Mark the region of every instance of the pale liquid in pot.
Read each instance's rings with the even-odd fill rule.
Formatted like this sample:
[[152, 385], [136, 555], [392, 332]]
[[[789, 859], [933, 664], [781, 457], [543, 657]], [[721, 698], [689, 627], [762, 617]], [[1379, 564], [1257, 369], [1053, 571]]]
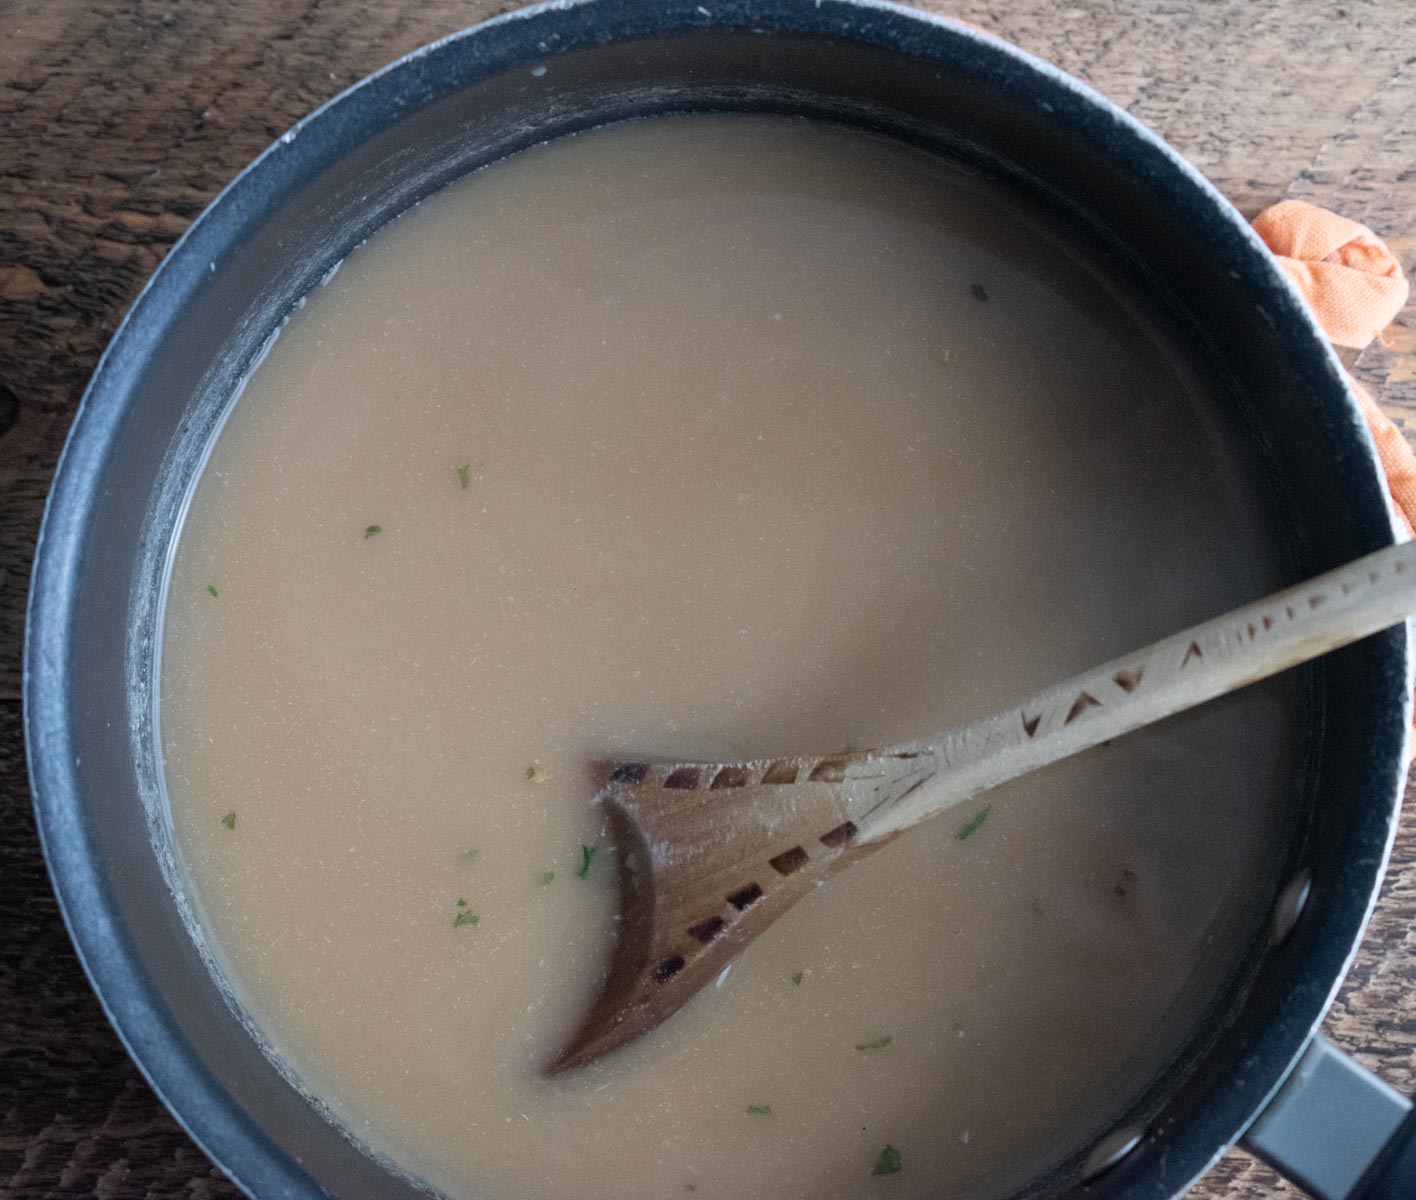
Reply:
[[[1284, 583], [1260, 486], [1208, 385], [1181, 365], [1169, 332], [1094, 261], [1073, 258], [1026, 207], [926, 154], [874, 136], [788, 119], [720, 116], [629, 122], [526, 151], [443, 190], [372, 238], [292, 319], [237, 404], [198, 485], [175, 560], [166, 614], [161, 716], [175, 838], [198, 913], [232, 986], [279, 1056], [359, 1139], [448, 1194], [508, 1200], [983, 1196], [1000, 1193], [1094, 1137], [1187, 1039], [1265, 917], [1278, 824], [1291, 776], [1295, 683], [1264, 685], [996, 792], [982, 826], [958, 838], [983, 801], [905, 836], [804, 902], [675, 1019], [616, 1057], [550, 1082], [537, 1073], [573, 1029], [601, 981], [613, 930], [613, 870], [585, 767], [594, 755], [748, 756], [864, 747], [926, 734]], [[898, 1174], [871, 1175], [887, 1143], [900, 1153]], [[582, 843], [600, 847], [582, 879]]]

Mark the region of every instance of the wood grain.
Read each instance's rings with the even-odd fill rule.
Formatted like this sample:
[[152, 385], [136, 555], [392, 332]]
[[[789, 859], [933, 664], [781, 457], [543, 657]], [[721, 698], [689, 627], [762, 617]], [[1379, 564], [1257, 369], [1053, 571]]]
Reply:
[[[207, 1198], [237, 1195], [183, 1135], [130, 1066], [83, 980], [64, 934], [38, 855], [23, 768], [18, 712], [20, 639], [30, 558], [47, 485], [83, 386], [124, 310], [173, 241], [223, 184], [281, 130], [355, 79], [425, 41], [513, 6], [484, 0], [429, 0], [414, 6], [351, 0], [0, 0], [0, 1197]], [[1410, 271], [1416, 263], [1416, 7], [1407, 0], [1011, 0], [962, 0], [947, 11], [1004, 36], [1082, 77], [1171, 140], [1249, 215], [1285, 196], [1311, 199], [1365, 222], [1388, 237]], [[1404, 821], [1387, 885], [1367, 941], [1326, 1028], [1333, 1039], [1404, 1091], [1416, 1088], [1416, 819]], [[1406, 309], [1385, 344], [1351, 357], [1353, 368], [1402, 426], [1416, 435], [1416, 310]], [[1203, 1200], [1248, 1197], [1293, 1200], [1300, 1194], [1236, 1151], [1192, 1193]]]

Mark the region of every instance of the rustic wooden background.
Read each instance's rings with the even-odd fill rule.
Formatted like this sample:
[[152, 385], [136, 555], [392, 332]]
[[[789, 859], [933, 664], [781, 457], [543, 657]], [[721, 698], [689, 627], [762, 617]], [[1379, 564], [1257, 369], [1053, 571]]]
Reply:
[[[82, 387], [126, 308], [174, 240], [229, 178], [292, 122], [364, 74], [426, 41], [513, 6], [492, 0], [243, 0], [0, 0], [0, 1197], [206, 1198], [238, 1194], [181, 1132], [129, 1064], [85, 984], [60, 922], [36, 845], [20, 733], [20, 645], [30, 558], [49, 479]], [[1371, 225], [1416, 266], [1416, 4], [1409, 0], [967, 0], [948, 5], [929, 3], [1014, 41], [1088, 81], [1171, 140], [1249, 215], [1284, 196], [1314, 200]], [[1407, 1093], [1416, 1087], [1416, 811], [1412, 806], [1371, 933], [1326, 1028], [1334, 1040]], [[1416, 434], [1416, 310], [1407, 308], [1387, 343], [1348, 359], [1392, 415]], [[1236, 1151], [1191, 1195], [1203, 1198], [1298, 1197], [1264, 1168]]]

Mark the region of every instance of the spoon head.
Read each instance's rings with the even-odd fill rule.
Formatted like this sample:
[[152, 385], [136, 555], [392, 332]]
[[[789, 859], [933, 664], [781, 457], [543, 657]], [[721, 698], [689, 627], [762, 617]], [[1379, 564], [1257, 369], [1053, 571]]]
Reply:
[[848, 861], [883, 843], [862, 837], [857, 823], [878, 794], [898, 792], [899, 777], [920, 774], [920, 765], [894, 755], [861, 754], [821, 759], [778, 759], [736, 764], [680, 763], [619, 763], [609, 769], [609, 780], [599, 794], [618, 853], [620, 896], [619, 933], [603, 992], [565, 1049], [547, 1069], [549, 1075], [584, 1065], [640, 1036], [676, 1012], [703, 986], [717, 978], [738, 952], [790, 907]]

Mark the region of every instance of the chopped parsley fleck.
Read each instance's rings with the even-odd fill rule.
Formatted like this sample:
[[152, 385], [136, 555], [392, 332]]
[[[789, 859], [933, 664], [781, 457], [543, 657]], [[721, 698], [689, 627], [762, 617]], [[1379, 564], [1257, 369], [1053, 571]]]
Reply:
[[470, 463], [461, 466], [456, 469], [457, 477], [462, 490], [467, 490], [470, 485]]
[[526, 768], [525, 778], [529, 781], [538, 784], [547, 782], [552, 778], [552, 774], [550, 770], [538, 763], [534, 763]]
[[213, 585], [208, 584], [207, 589], [208, 593], [214, 598], [218, 596], [218, 589]]
[[457, 902], [457, 908], [466, 908], [467, 904], [464, 898], [459, 898]]
[[955, 839], [962, 841], [968, 839], [980, 829], [986, 820], [991, 810], [991, 803], [982, 809], [956, 832]]
[[221, 820], [221, 824], [229, 830], [235, 831], [236, 823], [236, 813], [233, 811], [225, 815]]
[[367, 539], [377, 534], [382, 532], [382, 526], [375, 524], [367, 526], [364, 532], [364, 538]]
[[772, 1109], [770, 1105], [747, 1105], [746, 1112], [751, 1115], [772, 1115]]
[[464, 906], [463, 911], [459, 911], [455, 914], [453, 927], [457, 928], [467, 925], [475, 926], [479, 924], [479, 915], [466, 910]]
[[871, 1170], [872, 1176], [882, 1176], [900, 1173], [902, 1169], [902, 1160], [900, 1152], [888, 1143], [882, 1150]]
[[582, 862], [575, 872], [578, 878], [584, 879], [588, 877], [597, 849], [597, 847], [582, 844]]
[[542, 886], [550, 884], [554, 879], [556, 873], [552, 870], [545, 870], [541, 876], [541, 882]]
[[892, 1044], [892, 1036], [886, 1035], [876, 1040], [867, 1043], [855, 1044], [855, 1050], [865, 1052], [879, 1050], [886, 1048]]
[[804, 977], [804, 972], [798, 971], [791, 976], [791, 979], [794, 985], [800, 986]]

